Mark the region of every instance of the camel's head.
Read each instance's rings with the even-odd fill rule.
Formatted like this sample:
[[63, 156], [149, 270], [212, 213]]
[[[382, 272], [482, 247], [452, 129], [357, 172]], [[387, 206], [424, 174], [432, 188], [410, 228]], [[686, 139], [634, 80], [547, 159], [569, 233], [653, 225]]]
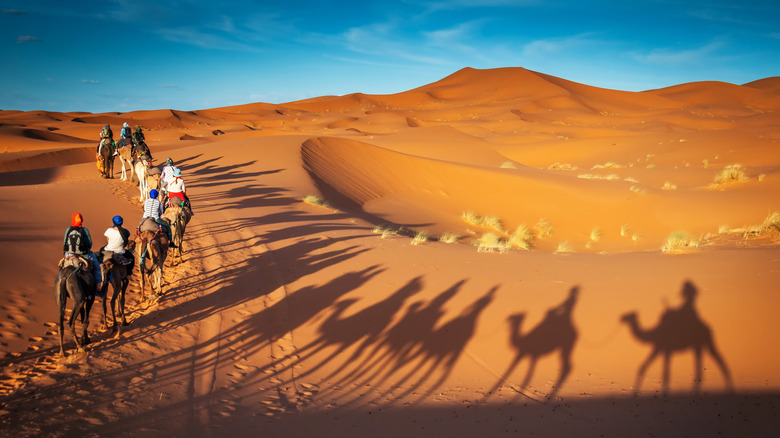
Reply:
[[519, 326], [523, 321], [525, 317], [525, 313], [518, 313], [510, 315], [507, 319], [511, 326]]
[[634, 322], [637, 320], [637, 313], [633, 311], [625, 314], [621, 316], [620, 321], [625, 323], [629, 323]]

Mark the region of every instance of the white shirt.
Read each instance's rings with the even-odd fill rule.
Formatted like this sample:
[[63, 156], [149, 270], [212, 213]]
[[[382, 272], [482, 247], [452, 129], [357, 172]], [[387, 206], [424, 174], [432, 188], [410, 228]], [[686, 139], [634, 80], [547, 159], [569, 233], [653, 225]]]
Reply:
[[181, 193], [185, 192], [185, 187], [183, 179], [179, 177], [174, 177], [168, 184], [168, 192], [171, 193], [177, 193], [181, 192]]
[[121, 254], [125, 252], [124, 246], [124, 242], [122, 238], [121, 234], [116, 228], [112, 227], [105, 230], [104, 236], [108, 238], [108, 242], [104, 249], [107, 251], [111, 251], [118, 254]]

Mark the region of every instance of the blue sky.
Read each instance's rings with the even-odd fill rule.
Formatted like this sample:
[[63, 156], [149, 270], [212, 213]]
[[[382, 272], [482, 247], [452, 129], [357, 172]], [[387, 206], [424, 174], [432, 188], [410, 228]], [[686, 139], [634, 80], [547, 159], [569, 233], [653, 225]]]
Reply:
[[402, 92], [440, 79], [462, 68], [522, 67], [593, 86], [632, 91], [659, 88], [692, 81], [715, 80], [740, 84], [780, 74], [780, 2], [759, 0], [701, 0], [680, 4], [679, 0], [593, 0], [589, 1], [495, 0], [285, 1], [93, 0], [0, 0], [0, 109], [98, 112], [161, 109], [195, 110], [255, 102], [283, 103], [311, 97], [354, 93], [383, 94]]

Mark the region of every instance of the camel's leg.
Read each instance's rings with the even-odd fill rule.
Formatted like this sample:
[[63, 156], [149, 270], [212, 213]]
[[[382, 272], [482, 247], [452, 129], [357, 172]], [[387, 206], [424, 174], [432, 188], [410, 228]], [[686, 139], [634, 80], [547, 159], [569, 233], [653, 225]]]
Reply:
[[694, 348], [695, 366], [695, 373], [693, 385], [693, 390], [696, 395], [700, 392], [701, 383], [703, 379], [702, 362], [702, 351], [700, 347], [696, 347], [698, 348]]
[[659, 353], [659, 349], [654, 349], [645, 361], [641, 364], [636, 377], [634, 386], [635, 390], [635, 394], [639, 394], [641, 384], [643, 380], [646, 369]]
[[60, 341], [60, 355], [65, 356], [64, 347], [64, 317], [66, 308], [67, 294], [64, 288], [64, 282], [62, 278], [62, 270], [59, 270], [55, 285], [55, 296], [59, 314], [58, 325]]
[[521, 390], [523, 390], [527, 387], [530, 382], [534, 372], [537, 360], [537, 358], [531, 355], [531, 359], [528, 371], [525, 378], [521, 384]]
[[119, 297], [119, 312], [121, 316], [121, 323], [124, 327], [128, 325], [126, 318], [125, 311], [125, 298], [126, 290], [129, 284], [129, 278], [125, 278], [122, 283], [121, 293]]
[[552, 391], [547, 397], [551, 399], [556, 396], [558, 391], [568, 375], [571, 370], [571, 355], [573, 344], [562, 349], [560, 354], [561, 358], [561, 368], [559, 376], [556, 382]]
[[663, 363], [662, 390], [662, 392], [665, 396], [668, 393], [670, 381], [670, 368], [671, 352], [666, 351], [664, 352]]
[[82, 323], [83, 327], [82, 346], [88, 345], [91, 341], [88, 335], [89, 317], [90, 311], [93, 304], [94, 300], [87, 299], [85, 302], [84, 308], [83, 310], [85, 318], [85, 321]]
[[486, 398], [499, 389], [506, 381], [511, 374], [514, 369], [524, 356], [523, 352], [519, 352], [515, 357], [512, 362], [508, 367], [501, 377], [491, 389], [486, 393], [485, 398]]
[[81, 350], [82, 347], [80, 339], [76, 333], [75, 326], [76, 322], [76, 318], [81, 312], [81, 307], [83, 306], [83, 302], [79, 298], [74, 298], [74, 307], [72, 312], [68, 320], [68, 325], [76, 344], [77, 351]]
[[116, 284], [114, 284], [115, 281], [112, 277], [112, 285], [114, 291], [111, 298], [112, 322], [113, 322], [112, 329], [111, 333], [118, 336], [117, 313], [117, 299], [120, 293], [120, 287]]
[[102, 300], [103, 312], [102, 325], [102, 329], [106, 329], [108, 328], [107, 321], [107, 292], [108, 282], [104, 282], [104, 284], [102, 288], [101, 287], [101, 292], [104, 296]]
[[59, 304], [59, 318], [58, 322], [60, 342], [60, 355], [65, 357], [64, 344], [64, 324], [66, 305], [66, 300], [62, 299]]
[[717, 363], [720, 368], [726, 382], [727, 389], [732, 392], [733, 388], [733, 384], [730, 372], [725, 362], [717, 349], [712, 341], [707, 344], [707, 348], [710, 354]]

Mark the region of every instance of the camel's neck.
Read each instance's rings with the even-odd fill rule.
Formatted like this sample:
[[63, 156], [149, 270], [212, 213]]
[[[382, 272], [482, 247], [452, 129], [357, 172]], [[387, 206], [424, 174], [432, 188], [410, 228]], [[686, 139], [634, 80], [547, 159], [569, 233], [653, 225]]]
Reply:
[[637, 339], [643, 342], [652, 342], [652, 330], [644, 330], [640, 327], [636, 318], [627, 320], [627, 322], [632, 333]]
[[512, 318], [511, 323], [510, 321], [511, 327], [510, 331], [511, 335], [511, 342], [513, 346], [520, 347], [523, 341], [523, 337], [521, 334], [521, 330], [522, 318]]

